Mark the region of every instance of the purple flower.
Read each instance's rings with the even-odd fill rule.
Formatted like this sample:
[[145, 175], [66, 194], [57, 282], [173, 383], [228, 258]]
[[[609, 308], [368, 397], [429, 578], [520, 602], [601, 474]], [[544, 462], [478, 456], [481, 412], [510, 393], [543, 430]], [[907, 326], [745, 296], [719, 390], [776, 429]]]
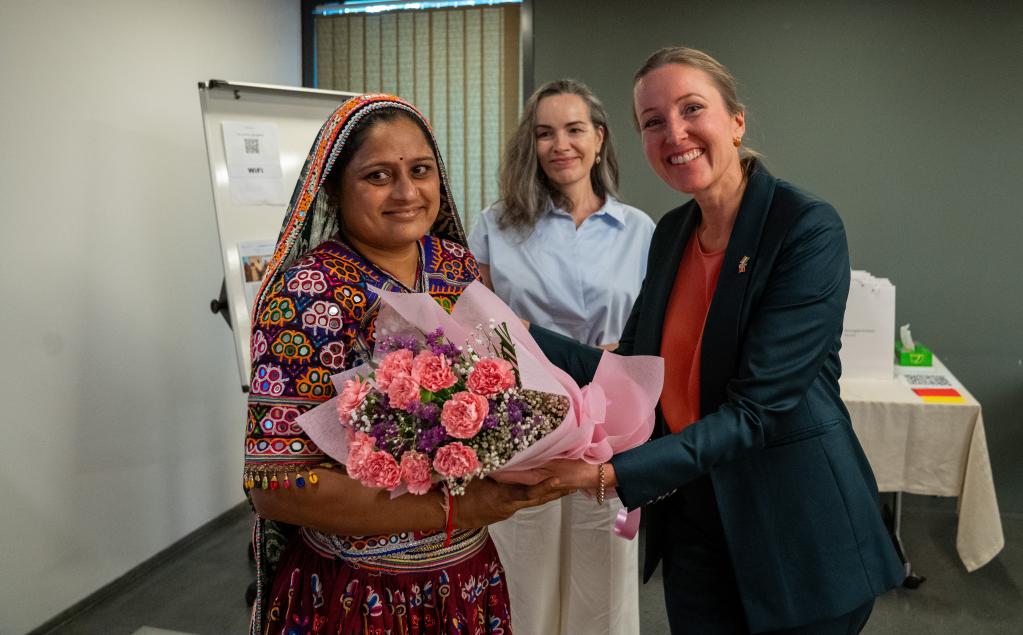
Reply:
[[444, 332], [442, 327], [438, 327], [438, 328], [431, 332], [426, 335], [426, 342], [429, 347], [434, 345], [443, 343], [444, 337]]
[[417, 448], [419, 451], [428, 454], [432, 454], [436, 449], [448, 436], [442, 426], [436, 426], [434, 427], [425, 429], [420, 432]]
[[398, 434], [398, 430], [397, 426], [392, 419], [384, 419], [373, 425], [370, 431], [370, 435], [376, 439], [378, 447], [382, 447], [390, 440], [396, 438]]
[[431, 404], [416, 401], [410, 403], [405, 410], [414, 416], [429, 422], [433, 421], [439, 413], [436, 407]]
[[420, 405], [418, 416], [425, 421], [432, 423], [436, 423], [439, 419], [441, 411], [440, 407], [432, 403], [424, 403]]
[[446, 341], [444, 338], [443, 329], [439, 328], [434, 331], [426, 335], [426, 347], [433, 353], [438, 356], [445, 356], [451, 361], [455, 360], [460, 354], [457, 345]]
[[382, 447], [387, 438], [386, 433], [387, 424], [382, 422], [373, 425], [369, 433], [374, 439], [378, 448]]
[[508, 420], [512, 423], [519, 423], [522, 421], [524, 413], [526, 409], [526, 404], [520, 400], [514, 399], [510, 399], [507, 403]]
[[418, 340], [413, 336], [406, 336], [395, 335], [391, 336], [386, 336], [382, 337], [377, 341], [375, 350], [379, 353], [385, 354], [400, 349], [406, 349], [416, 353], [418, 346]]
[[377, 339], [375, 346], [376, 351], [381, 354], [385, 354], [397, 349], [398, 347], [393, 336], [384, 336]]
[[460, 353], [458, 346], [452, 343], [447, 343], [444, 347], [443, 354], [451, 360], [453, 360], [459, 357]]
[[484, 418], [481, 428], [485, 430], [496, 428], [500, 423], [498, 418], [495, 414], [491, 413]]

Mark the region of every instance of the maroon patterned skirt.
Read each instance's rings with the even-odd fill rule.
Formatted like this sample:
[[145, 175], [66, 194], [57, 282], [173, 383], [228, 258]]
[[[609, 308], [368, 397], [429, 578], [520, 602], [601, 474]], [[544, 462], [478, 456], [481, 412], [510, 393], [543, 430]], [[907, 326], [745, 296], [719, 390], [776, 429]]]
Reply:
[[373, 561], [346, 560], [327, 555], [311, 547], [301, 535], [296, 535], [282, 557], [266, 598], [267, 613], [263, 632], [286, 635], [327, 634], [414, 635], [483, 634], [506, 635], [511, 633], [509, 601], [504, 571], [489, 535], [485, 534], [461, 551], [430, 562], [417, 562], [414, 568], [392, 568]]

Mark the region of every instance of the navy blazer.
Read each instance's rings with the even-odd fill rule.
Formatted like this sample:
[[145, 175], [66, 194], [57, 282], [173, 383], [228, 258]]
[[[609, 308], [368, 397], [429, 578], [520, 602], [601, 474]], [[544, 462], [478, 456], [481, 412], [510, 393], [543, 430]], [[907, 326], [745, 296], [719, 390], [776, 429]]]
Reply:
[[[652, 441], [612, 458], [621, 499], [628, 508], [645, 507], [647, 534], [644, 580], [649, 579], [670, 540], [676, 489], [709, 473], [748, 623], [753, 632], [789, 628], [843, 615], [903, 581], [904, 572], [880, 515], [876, 483], [839, 394], [839, 347], [850, 276], [847, 244], [843, 225], [834, 207], [776, 178], [758, 163], [753, 163], [705, 324], [701, 357], [701, 420], [671, 435], [660, 412]], [[619, 354], [659, 355], [665, 312], [684, 249], [701, 216], [699, 206], [692, 201], [668, 213], [658, 224], [650, 248], [647, 276], [621, 338]], [[535, 326], [531, 331], [549, 358], [582, 384], [591, 380], [601, 353]]]

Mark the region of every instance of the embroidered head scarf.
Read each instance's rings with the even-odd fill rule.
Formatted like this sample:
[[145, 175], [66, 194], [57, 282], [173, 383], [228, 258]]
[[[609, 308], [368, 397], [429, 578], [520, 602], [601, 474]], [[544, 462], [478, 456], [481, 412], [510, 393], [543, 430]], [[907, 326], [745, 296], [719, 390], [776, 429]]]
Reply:
[[298, 259], [338, 233], [337, 210], [324, 190], [324, 183], [342, 153], [352, 151], [345, 145], [369, 114], [386, 109], [397, 109], [407, 112], [420, 124], [435, 155], [440, 172], [440, 211], [428, 233], [469, 247], [458, 215], [436, 139], [426, 119], [414, 106], [398, 97], [384, 94], [367, 94], [352, 98], [337, 108], [322, 126], [310, 151], [295, 187], [273, 255], [267, 267], [252, 315], [259, 315], [266, 296], [277, 280]]

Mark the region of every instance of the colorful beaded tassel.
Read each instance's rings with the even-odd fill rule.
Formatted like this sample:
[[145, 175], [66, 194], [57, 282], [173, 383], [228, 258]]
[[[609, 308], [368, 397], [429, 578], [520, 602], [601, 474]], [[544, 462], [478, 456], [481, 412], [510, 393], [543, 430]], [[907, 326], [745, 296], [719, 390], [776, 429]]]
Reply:
[[[246, 491], [258, 488], [266, 490], [290, 489], [293, 483], [296, 488], [304, 488], [307, 483], [315, 485], [319, 479], [315, 471], [308, 468], [304, 470], [298, 469], [305, 466], [276, 466], [272, 467], [254, 467], [245, 469], [243, 477], [243, 485]], [[290, 473], [295, 473], [295, 478], [291, 480]]]

